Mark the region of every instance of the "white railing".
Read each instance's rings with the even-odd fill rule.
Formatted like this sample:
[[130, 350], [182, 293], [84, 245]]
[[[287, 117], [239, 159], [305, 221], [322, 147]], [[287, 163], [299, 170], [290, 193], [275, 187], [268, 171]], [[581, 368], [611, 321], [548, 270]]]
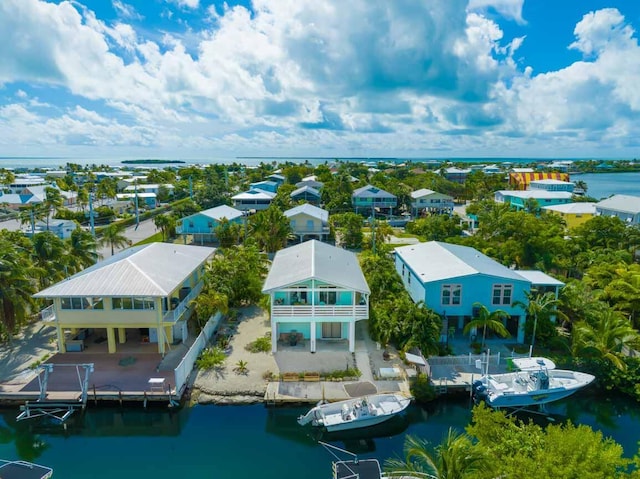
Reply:
[[220, 322], [222, 315], [218, 312], [210, 318], [192, 345], [174, 371], [177, 396], [181, 396], [198, 357], [207, 344], [217, 328]]
[[272, 305], [271, 317], [353, 317], [363, 319], [368, 318], [368, 305]]
[[55, 321], [56, 317], [55, 311], [54, 309], [54, 305], [51, 305], [46, 308], [40, 311], [40, 319], [43, 321]]
[[196, 285], [184, 299], [178, 304], [176, 308], [166, 313], [163, 318], [163, 323], [176, 323], [182, 316], [185, 312], [189, 306], [190, 302], [199, 294], [203, 286], [203, 282], [201, 282]]

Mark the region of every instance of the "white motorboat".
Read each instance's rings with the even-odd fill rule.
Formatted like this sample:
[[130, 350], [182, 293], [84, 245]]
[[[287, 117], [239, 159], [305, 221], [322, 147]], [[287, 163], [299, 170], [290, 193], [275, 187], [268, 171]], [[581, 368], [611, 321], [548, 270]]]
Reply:
[[308, 413], [299, 417], [297, 422], [301, 425], [311, 424], [314, 426], [326, 428], [329, 432], [367, 427], [384, 422], [402, 412], [409, 406], [411, 399], [396, 393], [377, 394], [330, 403], [320, 404], [311, 409]]
[[3, 479], [48, 479], [52, 477], [53, 471], [51, 468], [24, 461], [14, 461], [0, 460], [0, 477]]
[[555, 369], [555, 364], [548, 358], [534, 357], [532, 358], [519, 358], [513, 359], [513, 364], [518, 370], [514, 372], [490, 375], [486, 372], [479, 381], [475, 381], [471, 388], [475, 402], [484, 401], [493, 408], [509, 407], [520, 408], [544, 404], [559, 400], [569, 396], [589, 384], [595, 379], [593, 375], [576, 371]]

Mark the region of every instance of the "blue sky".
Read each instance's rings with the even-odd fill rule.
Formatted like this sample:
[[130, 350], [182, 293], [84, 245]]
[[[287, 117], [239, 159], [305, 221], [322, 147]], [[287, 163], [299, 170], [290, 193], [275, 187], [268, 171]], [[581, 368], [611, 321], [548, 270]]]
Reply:
[[74, 1], [2, 0], [0, 7], [0, 156], [65, 156], [83, 158], [225, 158], [236, 156], [372, 156], [431, 157], [481, 156], [572, 157], [639, 157], [640, 117], [640, 49], [636, 30], [640, 25], [640, 2], [593, 0], [316, 0], [250, 0], [221, 2], [206, 0], [83, 0]]

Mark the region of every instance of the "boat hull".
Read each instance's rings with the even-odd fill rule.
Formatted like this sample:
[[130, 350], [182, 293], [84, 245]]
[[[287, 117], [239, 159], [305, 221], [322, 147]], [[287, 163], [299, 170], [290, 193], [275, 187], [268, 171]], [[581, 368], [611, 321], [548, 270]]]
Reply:
[[371, 417], [366, 419], [342, 423], [334, 425], [325, 426], [326, 430], [330, 432], [342, 431], [368, 427], [376, 425], [386, 421], [395, 416], [389, 415], [387, 416], [381, 416]]
[[545, 404], [566, 398], [589, 384], [593, 381], [594, 376], [585, 373], [560, 370], [552, 370], [544, 373], [547, 378], [543, 385], [536, 375], [529, 376], [530, 372], [523, 372], [500, 374], [486, 377], [474, 384], [473, 389], [474, 398], [476, 402], [483, 401], [493, 408], [511, 408], [526, 407]]

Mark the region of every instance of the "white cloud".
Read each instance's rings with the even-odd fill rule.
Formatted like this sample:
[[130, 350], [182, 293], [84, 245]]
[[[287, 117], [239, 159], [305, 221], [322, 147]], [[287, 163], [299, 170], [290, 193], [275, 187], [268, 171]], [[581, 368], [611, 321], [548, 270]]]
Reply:
[[200, 0], [166, 0], [167, 2], [175, 4], [179, 6], [180, 7], [184, 7], [188, 8], [195, 9], [199, 7]]
[[520, 24], [526, 23], [523, 18], [522, 15], [524, 0], [469, 0], [468, 8], [472, 11], [485, 11], [489, 8], [492, 8], [504, 17], [515, 21]]
[[134, 7], [119, 0], [112, 0], [112, 5], [117, 14], [122, 18], [126, 19], [141, 20], [145, 18], [136, 11]]

